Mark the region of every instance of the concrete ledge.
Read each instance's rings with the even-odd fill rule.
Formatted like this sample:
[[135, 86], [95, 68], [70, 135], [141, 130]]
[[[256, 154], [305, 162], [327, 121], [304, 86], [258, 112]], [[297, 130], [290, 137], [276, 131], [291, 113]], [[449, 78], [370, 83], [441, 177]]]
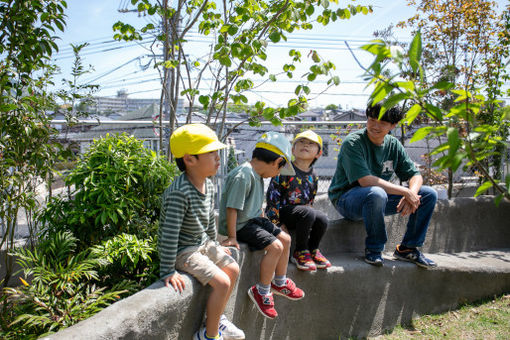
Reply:
[[[273, 340], [310, 338], [315, 339], [336, 339], [349, 336], [361, 337], [375, 335], [422, 314], [440, 312], [457, 307], [460, 303], [469, 302], [510, 291], [510, 249], [502, 249], [510, 245], [510, 232], [507, 227], [510, 216], [510, 203], [504, 202], [497, 209], [490, 198], [476, 199], [461, 199], [440, 202], [428, 233], [425, 249], [439, 265], [437, 269], [425, 270], [408, 263], [391, 260], [391, 252], [405, 229], [405, 220], [397, 217], [390, 218], [388, 225], [389, 240], [385, 266], [379, 269], [361, 261], [365, 234], [362, 223], [342, 220], [332, 221], [321, 248], [334, 265], [329, 270], [312, 273], [303, 273], [290, 264], [288, 274], [306, 293], [304, 300], [293, 302], [280, 297], [275, 298], [276, 307], [280, 314], [276, 320], [265, 319], [255, 308], [246, 294], [249, 287], [257, 280], [262, 252], [249, 252], [244, 244], [240, 252], [233, 252], [241, 267], [241, 275], [225, 312], [246, 333], [247, 339]], [[192, 334], [200, 325], [209, 289], [203, 287], [187, 275], [186, 281], [187, 289], [180, 295], [158, 282], [130, 297], [116, 303], [90, 318], [44, 339], [191, 339]], [[324, 198], [316, 205], [331, 214], [335, 212]]]

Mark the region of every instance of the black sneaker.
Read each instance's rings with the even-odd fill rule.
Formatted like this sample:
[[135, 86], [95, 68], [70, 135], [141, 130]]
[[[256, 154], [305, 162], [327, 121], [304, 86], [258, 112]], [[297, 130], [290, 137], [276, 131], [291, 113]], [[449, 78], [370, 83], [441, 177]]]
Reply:
[[402, 251], [399, 250], [399, 246], [398, 245], [393, 255], [396, 259], [411, 262], [422, 268], [430, 268], [438, 266], [434, 261], [425, 257], [419, 250], [415, 248], [409, 249]]
[[372, 251], [367, 249], [365, 249], [365, 259], [364, 257], [365, 262], [375, 266], [379, 267], [383, 266], [383, 260], [381, 252]]

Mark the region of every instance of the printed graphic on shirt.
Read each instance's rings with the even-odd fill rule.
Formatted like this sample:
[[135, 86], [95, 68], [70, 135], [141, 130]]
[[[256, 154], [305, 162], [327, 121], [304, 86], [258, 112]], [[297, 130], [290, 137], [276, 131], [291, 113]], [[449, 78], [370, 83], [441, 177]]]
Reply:
[[317, 192], [318, 182], [318, 176], [312, 171], [306, 173], [295, 167], [296, 175], [294, 176], [277, 176], [271, 180], [271, 181], [266, 194], [266, 215], [273, 223], [277, 224], [279, 221], [279, 210], [285, 206], [290, 205], [302, 205], [313, 204], [313, 201]]

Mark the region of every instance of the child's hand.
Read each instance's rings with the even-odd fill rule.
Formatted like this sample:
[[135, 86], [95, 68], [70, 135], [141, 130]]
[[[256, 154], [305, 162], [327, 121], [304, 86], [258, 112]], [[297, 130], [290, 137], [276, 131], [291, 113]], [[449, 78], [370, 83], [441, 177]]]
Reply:
[[184, 277], [177, 272], [174, 273], [174, 274], [165, 278], [164, 281], [166, 287], [170, 288], [170, 282], [176, 292], [177, 291], [182, 292], [185, 287]]
[[221, 245], [226, 247], [228, 246], [232, 246], [238, 248], [236, 249], [240, 249], [240, 247], [236, 239], [237, 238], [229, 237], [221, 243]]
[[231, 250], [227, 247], [224, 246], [222, 247], [224, 252], [229, 255], [233, 255], [232, 254]]

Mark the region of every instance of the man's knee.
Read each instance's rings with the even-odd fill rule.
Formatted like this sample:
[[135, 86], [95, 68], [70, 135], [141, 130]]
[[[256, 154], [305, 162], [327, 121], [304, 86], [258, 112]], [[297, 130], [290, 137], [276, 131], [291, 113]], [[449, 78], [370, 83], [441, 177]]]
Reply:
[[435, 204], [436, 203], [438, 198], [438, 194], [437, 192], [434, 188], [427, 186], [423, 185], [425, 186], [422, 186], [419, 192], [419, 195], [421, 195], [422, 202], [428, 201]]
[[366, 202], [376, 206], [385, 207], [388, 200], [388, 196], [386, 192], [381, 187], [375, 186], [371, 186], [373, 187], [369, 187], [369, 191], [366, 197], [365, 203]]

